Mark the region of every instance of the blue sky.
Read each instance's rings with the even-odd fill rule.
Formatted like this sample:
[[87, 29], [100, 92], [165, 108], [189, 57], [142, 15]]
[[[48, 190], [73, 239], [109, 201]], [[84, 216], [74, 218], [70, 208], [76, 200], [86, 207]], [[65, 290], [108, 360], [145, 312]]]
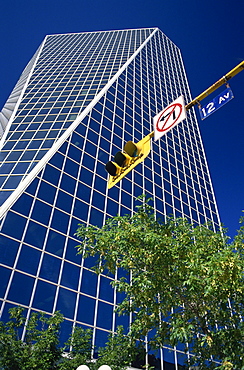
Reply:
[[[203, 1], [195, 0], [89, 0], [8, 0], [1, 4], [0, 41], [1, 54], [0, 63], [0, 109], [1, 109], [25, 66], [47, 34], [146, 27], [158, 27], [181, 49], [193, 99], [244, 59], [244, 15], [244, 1], [230, 0], [207, 0]], [[244, 70], [230, 81], [235, 98], [204, 121], [200, 121], [199, 113], [197, 112], [204, 145], [219, 209], [222, 222], [229, 230], [228, 234], [232, 237], [239, 226], [238, 222], [244, 208], [244, 152], [243, 148], [244, 136]], [[210, 100], [221, 92], [221, 88], [209, 97]]]

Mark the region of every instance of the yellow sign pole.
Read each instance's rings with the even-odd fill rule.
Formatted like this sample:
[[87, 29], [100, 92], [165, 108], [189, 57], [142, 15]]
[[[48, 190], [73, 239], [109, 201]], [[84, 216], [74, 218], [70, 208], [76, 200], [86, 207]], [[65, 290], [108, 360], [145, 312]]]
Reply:
[[221, 86], [227, 83], [228, 79], [229, 80], [240, 72], [244, 69], [244, 61], [243, 61], [230, 71], [224, 76], [212, 85], [198, 96], [188, 104], [185, 106], [186, 110], [188, 110], [213, 92]]

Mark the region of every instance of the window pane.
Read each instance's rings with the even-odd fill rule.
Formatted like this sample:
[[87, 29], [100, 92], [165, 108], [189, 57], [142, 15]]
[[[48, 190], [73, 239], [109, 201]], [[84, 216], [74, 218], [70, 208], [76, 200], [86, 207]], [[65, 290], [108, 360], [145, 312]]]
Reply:
[[27, 246], [23, 246], [21, 250], [20, 255], [18, 260], [17, 269], [19, 269], [25, 272], [35, 275], [38, 267], [39, 259], [40, 261], [41, 252], [33, 248]]
[[56, 188], [43, 181], [42, 181], [40, 185], [39, 190], [37, 194], [37, 197], [51, 204], [52, 204], [55, 196], [56, 190]]
[[35, 203], [31, 216], [34, 220], [38, 221], [46, 225], [48, 225], [51, 212], [52, 208], [48, 205], [38, 200], [36, 200]]
[[58, 298], [57, 306], [57, 310], [60, 310], [61, 312], [65, 317], [72, 318], [74, 317], [74, 311], [76, 299], [76, 295], [75, 293], [63, 288], [60, 288]]
[[43, 226], [36, 223], [32, 221], [30, 221], [28, 225], [27, 230], [24, 241], [27, 243], [40, 248], [42, 249], [44, 244], [44, 240], [46, 233], [47, 229]]
[[33, 307], [37, 308], [41, 310], [44, 310], [48, 312], [52, 312], [53, 308], [53, 304], [55, 296], [56, 290], [56, 286], [39, 280], [37, 284], [35, 295], [33, 303]]
[[83, 272], [82, 277], [81, 292], [86, 293], [90, 295], [96, 296], [97, 279], [97, 275], [95, 273], [84, 269]]
[[19, 242], [17, 242], [2, 235], [0, 235], [0, 262], [9, 266], [13, 266], [15, 259], [19, 246]]
[[61, 260], [50, 255], [46, 254], [45, 253], [42, 262], [42, 264], [40, 273], [40, 277], [53, 282], [57, 282], [58, 280], [61, 262]]
[[78, 286], [79, 277], [80, 273], [80, 269], [79, 267], [74, 265], [67, 262], [64, 262], [63, 270], [62, 272], [61, 285], [63, 285], [67, 287], [72, 289], [77, 290]]
[[88, 324], [93, 325], [94, 321], [95, 303], [95, 299], [90, 298], [80, 294], [79, 301], [77, 316], [77, 320]]
[[69, 213], [71, 209], [73, 198], [68, 194], [60, 190], [58, 194], [57, 200], [56, 203], [56, 207], [61, 209]]
[[100, 299], [108, 301], [112, 303], [114, 299], [114, 289], [111, 284], [111, 280], [103, 276], [100, 277], [100, 282], [99, 297]]
[[6, 234], [13, 237], [21, 240], [26, 222], [26, 219], [10, 211], [11, 212], [8, 212], [3, 226], [2, 231], [1, 229], [2, 234]]
[[63, 232], [61, 233], [66, 233], [67, 231], [69, 220], [69, 215], [62, 212], [56, 209], [55, 208], [52, 218], [51, 227], [57, 230]]
[[108, 330], [111, 330], [112, 326], [112, 322], [113, 306], [100, 301], [99, 300], [98, 307], [97, 326]]
[[1, 297], [4, 297], [6, 288], [10, 277], [11, 271], [11, 270], [4, 267], [0, 266], [0, 282], [1, 280], [0, 289], [0, 293]]
[[22, 274], [18, 272], [15, 272], [14, 276], [8, 296], [8, 299], [19, 304], [29, 305], [29, 301], [31, 296], [32, 291], [34, 282], [34, 279], [26, 275]]

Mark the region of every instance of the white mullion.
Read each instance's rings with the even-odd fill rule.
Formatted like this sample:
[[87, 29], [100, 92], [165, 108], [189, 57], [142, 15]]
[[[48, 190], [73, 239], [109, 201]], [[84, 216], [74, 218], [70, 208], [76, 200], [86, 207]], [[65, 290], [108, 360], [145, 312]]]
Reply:
[[[159, 93], [161, 97], [162, 102], [162, 106], [157, 109], [162, 109], [163, 105], [164, 106], [163, 102], [164, 100], [163, 96], [162, 83], [160, 82], [163, 82], [162, 79], [159, 66], [160, 65], [159, 58], [159, 53], [161, 53], [162, 63], [163, 69], [164, 71], [163, 57], [162, 53], [161, 44], [159, 41], [160, 35], [160, 31], [157, 31], [159, 32], [155, 35], [154, 42], [156, 61], [157, 61], [155, 67], [157, 70], [158, 77], [160, 85], [159, 89]], [[159, 154], [160, 166], [162, 186], [162, 196], [163, 198], [162, 205], [164, 217], [166, 217], [165, 197], [163, 181], [163, 162], [161, 154], [160, 156], [160, 151], [164, 150], [161, 147], [161, 143], [159, 140], [158, 143], [154, 143], [154, 145], [158, 145], [159, 149]], [[156, 199], [155, 188], [156, 184], [154, 187], [154, 199]], [[157, 40], [160, 47], [158, 51], [157, 44]], [[152, 157], [152, 166], [154, 163], [154, 161]]]
[[[60, 271], [59, 270], [59, 275], [56, 292], [53, 305], [53, 312], [52, 310], [53, 314], [56, 310], [57, 301], [60, 288], [60, 282], [63, 266], [62, 262], [61, 264]], [[55, 203], [57, 197], [58, 191], [60, 188], [60, 187], [62, 176], [64, 172], [64, 168], [66, 160], [64, 160], [62, 165], [60, 169], [59, 170], [60, 174], [57, 186], [55, 187], [57, 188], [55, 196]], [[49, 219], [49, 222], [47, 226], [48, 233], [47, 231], [46, 236], [46, 240], [44, 244], [45, 246], [49, 235], [51, 229], [51, 225], [52, 219], [54, 212], [55, 208], [53, 206], [51, 212]], [[43, 259], [44, 253], [45, 252], [47, 251], [43, 249], [42, 256]], [[66, 153], [63, 155], [66, 156], [68, 147], [67, 146]], [[39, 270], [38, 274], [40, 272]]]
[[[155, 172], [154, 169], [153, 150], [151, 150], [151, 154], [150, 158], [151, 162], [152, 182], [153, 184], [152, 191], [153, 201], [155, 205], [156, 203], [156, 196], [155, 187], [156, 187], [154, 175]], [[152, 69], [154, 74], [154, 69], [156, 69], [158, 65], [158, 59], [155, 61], [154, 59], [155, 57], [152, 50], [153, 49], [152, 46], [153, 40], [155, 44], [155, 40], [157, 35], [156, 33], [155, 36], [151, 39], [150, 46], [150, 47], [152, 55], [151, 61], [152, 59]], [[143, 81], [142, 72], [143, 68], [142, 63], [142, 55], [140, 60], [141, 64], [141, 81]], [[143, 111], [142, 106], [143, 108], [143, 98], [141, 94], [141, 109], [142, 113]], [[156, 97], [156, 88], [155, 91], [155, 100], [157, 100]], [[149, 81], [147, 81], [147, 89], [149, 86], [148, 87]], [[156, 211], [155, 213], [155, 218], [156, 216]], [[148, 78], [148, 74], [147, 75], [147, 80]], [[142, 114], [142, 119], [143, 117], [143, 113]], [[144, 48], [147, 49], [147, 48], [148, 47]], [[147, 71], [148, 72], [148, 68]]]
[[[148, 96], [149, 105], [149, 109], [151, 112], [155, 110], [151, 107], [150, 91], [150, 87], [149, 80], [150, 82], [149, 68], [148, 63], [146, 63], [147, 78]], [[162, 190], [163, 188], [163, 165], [162, 156], [160, 155], [160, 151], [164, 150], [161, 147], [161, 143], [159, 140], [158, 143], [154, 143], [151, 145], [158, 145], [159, 147], [159, 153], [160, 167], [162, 183]], [[163, 212], [165, 218], [166, 216], [165, 197], [165, 194], [163, 190], [162, 191], [162, 200]], [[146, 61], [148, 61], [149, 57], [148, 56], [148, 51], [146, 48]], [[162, 53], [161, 46], [160, 44], [160, 50], [162, 55]], [[152, 161], [154, 161], [153, 158], [152, 156]]]
[[[125, 77], [125, 82], [124, 80], [125, 85], [124, 102], [124, 111], [123, 122], [124, 128], [122, 133], [123, 137], [123, 141], [125, 141], [126, 122], [125, 121], [126, 102], [128, 98], [127, 97], [127, 88], [128, 70], [126, 70]], [[132, 191], [131, 196], [131, 214], [133, 213], [134, 205], [134, 171], [132, 171], [131, 176], [132, 174], [131, 181], [131, 187]], [[128, 58], [130, 51], [132, 40], [132, 32], [127, 30], [126, 33], [126, 37], [125, 39], [127, 40], [126, 45], [128, 48], [127, 54], [127, 58]]]
[[[162, 61], [162, 68], [163, 76], [161, 76], [161, 78], [164, 82], [165, 92], [164, 91], [165, 97], [164, 99], [167, 101], [167, 105], [169, 103], [168, 94], [168, 89], [166, 81], [166, 72], [167, 74], [166, 68], [168, 68], [167, 61], [167, 59], [165, 55], [165, 51], [164, 52], [163, 48], [165, 49], [165, 42], [166, 36], [160, 32], [161, 37], [163, 41], [159, 43], [160, 50]], [[166, 221], [167, 215], [166, 207], [165, 190], [162, 190], [163, 200], [163, 204], [165, 221]], [[161, 172], [162, 184], [163, 186], [164, 173], [163, 168], [164, 170], [163, 160], [161, 154], [160, 157], [160, 162]], [[169, 162], [169, 154], [168, 150], [167, 139], [165, 138], [166, 147], [166, 151], [168, 159], [168, 164]], [[169, 174], [170, 178], [171, 194], [172, 192], [172, 187], [171, 182], [172, 184], [170, 167], [169, 165]], [[161, 145], [162, 141], [160, 139], [159, 142], [159, 148], [161, 152], [165, 150], [161, 147]], [[164, 186], [161, 187], [164, 189]], [[166, 60], [166, 64], [165, 66], [165, 62]], [[161, 96], [164, 97], [164, 95]]]
[[[167, 74], [167, 75], [165, 74], [166, 79], [168, 75], [169, 80], [169, 84], [170, 86], [168, 90], [167, 83], [166, 85], [166, 87], [167, 99], [168, 103], [172, 103], [171, 102], [169, 99], [169, 91], [167, 91], [170, 89], [170, 93], [172, 97], [173, 95], [173, 89], [171, 80], [170, 75], [170, 70], [168, 58], [167, 56], [166, 45], [168, 41], [168, 39], [165, 35], [165, 37], [163, 45], [164, 51], [162, 51], [162, 54], [165, 55], [166, 68], [165, 71]], [[170, 187], [171, 196], [173, 213], [174, 217], [175, 217], [174, 201], [172, 177], [171, 166], [170, 155], [169, 151], [168, 136], [166, 133], [165, 137], [166, 147], [168, 159], [169, 167]]]

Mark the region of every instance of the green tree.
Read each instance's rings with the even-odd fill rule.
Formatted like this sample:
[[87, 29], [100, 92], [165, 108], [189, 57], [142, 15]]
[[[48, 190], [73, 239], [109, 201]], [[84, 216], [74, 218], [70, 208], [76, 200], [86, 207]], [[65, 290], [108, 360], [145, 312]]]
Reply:
[[218, 368], [223, 369], [244, 369], [244, 324], [242, 320], [244, 316], [244, 267], [243, 249], [244, 231], [243, 225], [232, 243], [228, 243], [228, 239], [223, 231], [214, 232], [209, 225], [202, 225], [194, 226], [185, 219], [177, 219], [169, 218], [166, 223], [156, 220], [154, 211], [143, 198], [143, 203], [132, 216], [128, 215], [110, 218], [102, 228], [88, 227], [81, 225], [77, 231], [77, 235], [82, 241], [77, 250], [85, 256], [99, 256], [95, 268], [98, 273], [104, 272], [114, 273], [118, 267], [128, 271], [128, 279], [122, 278], [115, 281], [114, 285], [119, 292], [125, 292], [126, 297], [118, 307], [118, 313], [123, 314], [134, 312], [135, 318], [130, 329], [133, 338], [140, 339], [148, 333], [151, 337], [151, 348], [158, 348], [165, 344], [173, 346], [180, 342], [185, 345], [185, 351], [196, 354], [190, 357], [187, 366], [198, 365], [200, 369]]
[[63, 356], [62, 360], [59, 365], [59, 370], [66, 370], [77, 369], [78, 366], [84, 364], [88, 364], [90, 370], [94, 368], [93, 364], [91, 362], [92, 348], [93, 350], [92, 343], [92, 331], [89, 329], [84, 329], [81, 327], [76, 326], [67, 342], [66, 341], [65, 346], [63, 349], [67, 356]]
[[[57, 369], [64, 370], [75, 370], [79, 365], [83, 364], [90, 363], [92, 349], [91, 330], [86, 330], [80, 327], [75, 327], [64, 347], [61, 347], [59, 338], [60, 332], [60, 325], [63, 321], [63, 317], [59, 312], [55, 312], [52, 316], [48, 317], [43, 314], [33, 313], [27, 321], [23, 313], [24, 309], [20, 307], [14, 307], [9, 310], [10, 317], [10, 321], [6, 323], [0, 322], [0, 368], [11, 370], [32, 370], [36, 369], [41, 370]], [[24, 329], [24, 341], [20, 340]]]
[[[14, 307], [9, 310], [10, 320], [6, 323], [0, 322], [0, 369], [13, 370], [49, 370], [53, 369], [66, 370], [76, 370], [78, 366], [87, 364], [91, 370], [97, 370], [101, 365], [108, 364], [112, 367], [112, 370], [119, 370], [124, 368], [131, 363], [139, 352], [134, 340], [129, 337], [124, 335], [122, 327], [118, 327], [117, 333], [113, 333], [109, 337], [105, 348], [100, 348], [98, 352], [98, 358], [96, 362], [91, 361], [93, 348], [92, 343], [92, 330], [76, 326], [73, 330], [63, 348], [60, 344], [59, 336], [60, 332], [60, 325], [63, 321], [63, 317], [59, 312], [55, 312], [53, 316], [48, 317], [41, 313], [32, 313], [28, 321], [24, 315], [24, 309], [20, 307]], [[24, 340], [20, 340], [23, 335]]]
[[129, 335], [125, 335], [123, 326], [118, 326], [116, 331], [117, 332], [109, 335], [108, 340], [105, 347], [99, 349], [99, 355], [96, 364], [96, 368], [100, 367], [100, 366], [105, 364], [110, 366], [112, 370], [120, 370], [125, 368], [128, 366], [132, 365], [136, 358], [142, 353], [142, 349], [140, 345], [136, 344], [136, 340]]
[[[33, 313], [26, 324], [26, 319], [23, 313], [24, 309], [20, 307], [15, 307], [9, 310], [10, 316], [10, 321], [5, 324], [0, 321], [0, 368], [12, 370], [49, 369], [57, 369], [57, 361], [61, 358], [62, 350], [58, 347], [59, 341], [59, 333], [60, 325], [63, 320], [63, 316], [57, 311], [52, 317], [47, 317], [42, 314]], [[23, 332], [25, 329], [25, 341], [22, 341], [20, 337]], [[41, 325], [41, 329], [37, 329], [39, 324]]]

